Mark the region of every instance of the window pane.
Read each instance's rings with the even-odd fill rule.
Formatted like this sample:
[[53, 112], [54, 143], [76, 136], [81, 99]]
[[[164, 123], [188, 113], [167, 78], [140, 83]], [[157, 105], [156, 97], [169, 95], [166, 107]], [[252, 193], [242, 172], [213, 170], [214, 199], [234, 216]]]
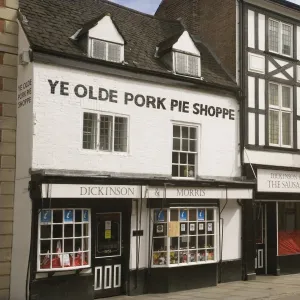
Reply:
[[269, 86], [269, 101], [270, 105], [274, 105], [278, 106], [279, 105], [278, 96], [279, 92], [278, 94], [278, 86], [279, 85], [275, 84], [270, 83]]
[[50, 239], [51, 237], [51, 225], [43, 225], [39, 228], [41, 228], [40, 234], [40, 238], [43, 239]]
[[190, 132], [190, 137], [189, 135], [190, 139], [196, 139], [196, 128], [191, 127], [189, 128]]
[[121, 45], [114, 44], [112, 43], [108, 43], [108, 60], [114, 62], [120, 62], [121, 60]]
[[179, 161], [179, 157], [180, 153], [176, 152], [172, 152], [172, 163], [175, 164], [173, 163], [178, 163]]
[[173, 141], [173, 150], [180, 150], [180, 139], [174, 138]]
[[180, 153], [180, 164], [187, 164], [187, 154], [185, 153]]
[[284, 24], [282, 24], [282, 53], [286, 55], [291, 55], [292, 39], [292, 27], [288, 25]]
[[196, 152], [196, 141], [194, 140], [190, 140], [190, 147], [189, 151], [194, 152]]
[[112, 134], [113, 118], [112, 116], [101, 115], [100, 118], [100, 150], [109, 151], [111, 151]]
[[97, 114], [89, 113], [84, 113], [83, 124], [83, 149], [95, 149], [96, 147], [96, 140], [97, 120]]
[[285, 108], [290, 108], [291, 106], [291, 89], [290, 87], [282, 86], [282, 106]]
[[283, 145], [291, 145], [291, 113], [282, 112], [282, 141]]
[[187, 139], [183, 139], [182, 142], [182, 151], [188, 151], [189, 149], [189, 140]]
[[127, 118], [119, 117], [115, 117], [115, 124], [114, 143], [114, 151], [123, 152], [127, 152], [127, 122], [128, 122]]
[[275, 21], [271, 20], [269, 20], [269, 49], [270, 51], [279, 52], [279, 23]]
[[95, 58], [99, 59], [106, 60], [106, 42], [98, 40], [93, 39], [92, 42], [92, 57]]
[[174, 177], [178, 177], [179, 175], [179, 166], [177, 165], [172, 165], [172, 176]]
[[189, 136], [189, 128], [187, 127], [181, 127], [182, 129], [182, 138], [188, 138]]
[[278, 111], [270, 110], [269, 113], [269, 140], [270, 144], [279, 144], [279, 113]]
[[176, 56], [176, 72], [182, 74], [186, 74], [187, 72], [187, 66], [186, 59], [186, 55], [181, 53], [177, 53], [175, 54]]
[[199, 71], [200, 57], [199, 57], [188, 55], [188, 71], [190, 75], [197, 77], [199, 77]]
[[180, 139], [180, 126], [173, 126], [173, 137], [179, 137]]

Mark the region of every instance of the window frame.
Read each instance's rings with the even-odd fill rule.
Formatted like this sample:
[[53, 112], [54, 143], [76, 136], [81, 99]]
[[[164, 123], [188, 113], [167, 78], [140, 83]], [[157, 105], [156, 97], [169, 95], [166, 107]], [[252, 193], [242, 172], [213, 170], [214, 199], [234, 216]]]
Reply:
[[[82, 123], [81, 130], [80, 135], [81, 133], [81, 150], [90, 152], [101, 153], [113, 153], [123, 155], [121, 154], [125, 155], [129, 154], [129, 134], [130, 130], [129, 126], [130, 122], [130, 117], [127, 115], [118, 114], [107, 112], [97, 112], [85, 110], [82, 113]], [[84, 133], [83, 135], [84, 121], [84, 114], [86, 113], [93, 114], [97, 115], [96, 128], [96, 136], [95, 149], [91, 149], [85, 148], [83, 146], [84, 140], [83, 142]], [[112, 135], [110, 140], [111, 144], [111, 146], [110, 144], [111, 150], [104, 150], [100, 149], [100, 123], [101, 115], [104, 116], [108, 116], [113, 118]], [[127, 120], [126, 141], [126, 151], [115, 151], [115, 118], [124, 118]]]
[[[294, 36], [293, 29], [293, 24], [289, 24], [272, 18], [269, 18], [268, 21], [268, 48], [269, 52], [278, 54], [284, 56], [289, 57], [293, 57], [293, 46], [294, 48], [293, 39], [293, 34]], [[270, 21], [272, 21], [278, 23], [278, 47], [279, 51], [275, 51], [270, 49]], [[290, 46], [291, 48], [290, 55], [286, 54], [283, 53], [283, 49], [282, 32], [283, 25], [288, 26], [291, 28], [291, 42]]]
[[[175, 74], [182, 76], [188, 77], [199, 78], [201, 79], [201, 56], [195, 54], [177, 50], [173, 50], [172, 52], [173, 58], [173, 70]], [[189, 56], [198, 58], [198, 75], [194, 75], [188, 72], [187, 73], [183, 73], [177, 72], [177, 54], [182, 54], [186, 56], [186, 60], [185, 62], [188, 67], [188, 58]]]
[[[164, 209], [155, 208], [151, 210], [152, 225], [151, 228], [151, 244], [150, 248], [151, 266], [153, 268], [167, 268], [186, 267], [198, 265], [211, 264], [219, 262], [219, 252], [220, 248], [219, 241], [219, 222], [217, 216], [218, 212], [218, 208], [215, 206], [203, 206], [187, 207], [175, 206], [177, 207], [162, 208]], [[182, 210], [197, 210], [196, 221], [190, 221], [188, 216], [188, 221], [183, 221], [178, 218], [178, 222], [180, 226], [180, 222], [187, 223], [187, 235], [180, 235], [180, 234], [176, 237], [169, 236], [168, 232], [171, 219], [171, 210], [178, 210], [178, 214]], [[210, 248], [210, 247], [199, 248], [197, 247], [193, 250], [188, 247], [184, 250], [179, 248], [176, 250], [170, 248], [172, 238], [178, 238], [178, 246], [180, 243], [180, 237], [187, 237], [188, 241], [190, 236], [195, 236], [196, 240], [196, 244], [198, 247], [198, 237], [203, 236], [205, 237], [205, 242], [207, 241], [206, 236], [214, 236], [214, 246]], [[180, 251], [189, 253], [190, 251], [196, 251], [196, 260], [198, 260], [198, 250], [203, 251], [207, 251], [208, 249], [212, 249], [214, 254], [214, 259], [212, 260], [199, 261], [183, 263], [180, 263]], [[167, 241], [167, 251], [154, 251], [154, 240], [158, 238], [165, 238]], [[166, 253], [167, 258], [166, 260], [166, 264], [162, 265], [155, 265], [153, 262], [153, 258], [155, 253]], [[199, 223], [213, 223], [214, 233], [212, 234], [207, 234], [207, 228], [205, 225], [204, 234], [198, 234], [198, 227]], [[154, 237], [154, 228], [155, 224], [166, 224], [166, 236]], [[204, 209], [207, 216], [207, 209], [213, 210], [213, 220], [207, 220], [205, 216], [205, 221], [198, 220], [198, 210], [203, 210]], [[155, 222], [155, 211], [167, 211], [167, 221], [159, 222]], [[170, 252], [178, 252], [178, 263], [172, 264], [170, 262]], [[188, 233], [190, 229], [189, 223], [196, 223], [196, 235], [191, 235]]]
[[[272, 146], [286, 148], [292, 148], [293, 146], [293, 109], [294, 111], [293, 102], [293, 87], [291, 86], [270, 81], [268, 84], [268, 120], [270, 120], [270, 111], [275, 111], [279, 113], [279, 138], [278, 136], [279, 143], [277, 144], [271, 143], [270, 138], [270, 124], [268, 124], [268, 137], [269, 145]], [[290, 124], [290, 141], [291, 141], [290, 145], [284, 145], [283, 142], [283, 134], [282, 117], [282, 113], [288, 113], [291, 115]], [[282, 87], [286, 87], [290, 89], [290, 108], [284, 107], [283, 108], [282, 101]], [[270, 104], [270, 86], [271, 84], [276, 85], [278, 88], [278, 105], [276, 105]]]
[[[122, 44], [110, 41], [99, 39], [93, 37], [89, 37], [89, 51], [88, 51], [90, 59], [91, 58], [100, 60], [102, 59], [93, 56], [93, 49], [94, 45], [93, 41], [100, 41], [105, 43], [105, 59], [103, 60], [115, 63], [122, 63], [124, 60], [124, 45]], [[120, 46], [120, 60], [118, 61], [109, 60], [108, 58], [109, 54], [108, 48], [109, 44], [116, 45]]]
[[[91, 208], [46, 208], [40, 210], [38, 214], [38, 221], [37, 244], [37, 272], [44, 272], [69, 271], [81, 269], [86, 269], [92, 267], [91, 256], [92, 249], [91, 244], [91, 239], [92, 235], [91, 228]], [[58, 268], [51, 268], [52, 263], [51, 261], [50, 268], [41, 268], [41, 256], [50, 255], [50, 261], [53, 255], [59, 255], [70, 254], [68, 255], [77, 253], [74, 248], [74, 242], [76, 238], [79, 239], [88, 238], [88, 250], [85, 251], [81, 250], [81, 254], [86, 253], [88, 254], [88, 264], [79, 266], [62, 267]], [[52, 251], [48, 254], [41, 253], [41, 240], [50, 240], [50, 248], [53, 249], [53, 242], [58, 241], [62, 243], [65, 239], [73, 241], [73, 252], [61, 252], [60, 254], [52, 253]], [[74, 228], [76, 224], [82, 224], [80, 225], [88, 224], [88, 236], [83, 235], [83, 231], [80, 237], [76, 237]], [[75, 221], [75, 210], [88, 211], [88, 221], [86, 222], [82, 220], [79, 222]], [[62, 225], [62, 238], [52, 238], [53, 230], [53, 225]], [[42, 226], [48, 226], [51, 225], [51, 234], [50, 238], [41, 238], [41, 230]], [[64, 237], [64, 224], [73, 225], [73, 237]], [[51, 218], [50, 222], [46, 222], [42, 225], [41, 219], [42, 215], [41, 216], [42, 211], [51, 211]], [[62, 211], [62, 223], [53, 223], [53, 211]], [[66, 222], [64, 219], [64, 212], [67, 210], [73, 210], [73, 214], [74, 220], [71, 222]]]
[[[196, 179], [198, 172], [198, 163], [199, 153], [200, 145], [199, 147], [200, 137], [200, 127], [199, 125], [190, 123], [172, 122], [172, 138], [171, 159], [171, 175], [173, 179], [178, 180], [187, 180]], [[174, 150], [174, 131], [173, 133], [174, 127], [175, 126], [182, 127], [195, 128], [196, 130], [195, 146], [196, 148], [195, 152], [178, 150]], [[194, 176], [180, 177], [182, 176], [173, 176], [173, 165], [176, 165], [176, 163], [173, 163], [173, 152], [179, 153], [193, 154], [195, 155], [195, 159]], [[182, 145], [182, 137], [180, 134], [180, 137], [175, 137], [176, 140], [176, 138], [180, 140], [180, 145]], [[180, 166], [181, 166], [180, 162], [178, 162], [179, 172], [178, 174], [180, 175]], [[190, 138], [188, 138], [188, 141], [190, 141]]]

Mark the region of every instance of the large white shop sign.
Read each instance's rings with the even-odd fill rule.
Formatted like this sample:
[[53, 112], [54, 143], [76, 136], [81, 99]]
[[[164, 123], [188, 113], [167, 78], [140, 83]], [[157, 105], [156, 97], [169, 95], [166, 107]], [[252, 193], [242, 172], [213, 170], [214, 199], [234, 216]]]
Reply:
[[252, 189], [236, 189], [216, 188], [178, 187], [156, 187], [139, 186], [129, 185], [91, 185], [69, 184], [43, 184], [42, 192], [43, 198], [129, 198], [134, 199], [143, 197], [144, 198], [159, 198], [196, 199], [252, 199]]
[[257, 188], [258, 192], [262, 192], [295, 193], [300, 193], [300, 173], [298, 172], [288, 171], [270, 170], [258, 169], [257, 174], [257, 182], [258, 180]]

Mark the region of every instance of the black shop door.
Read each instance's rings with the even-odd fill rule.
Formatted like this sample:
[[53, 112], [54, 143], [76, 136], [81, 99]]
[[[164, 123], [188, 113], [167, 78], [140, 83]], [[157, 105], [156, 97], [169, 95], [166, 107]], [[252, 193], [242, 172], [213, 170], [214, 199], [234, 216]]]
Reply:
[[115, 212], [96, 212], [94, 222], [94, 241], [95, 245], [94, 260], [94, 294], [96, 299], [99, 298], [114, 296], [124, 294], [126, 289], [125, 290], [126, 275], [128, 271], [129, 261], [129, 257], [128, 253], [129, 248], [128, 235], [130, 229], [129, 224], [128, 215], [126, 218], [126, 213], [120, 211]]
[[255, 210], [256, 218], [256, 251], [255, 266], [256, 274], [261, 275], [266, 274], [266, 220], [266, 208], [265, 204], [258, 203], [256, 206]]

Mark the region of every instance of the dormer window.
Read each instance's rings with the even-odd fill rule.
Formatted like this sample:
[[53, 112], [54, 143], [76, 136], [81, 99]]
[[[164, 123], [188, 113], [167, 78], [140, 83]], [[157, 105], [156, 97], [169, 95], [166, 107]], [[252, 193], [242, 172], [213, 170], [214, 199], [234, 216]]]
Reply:
[[190, 76], [196, 77], [200, 77], [201, 76], [200, 67], [200, 56], [177, 52], [174, 52], [174, 67], [175, 73]]
[[97, 59], [108, 60], [106, 61], [116, 62], [120, 63], [122, 60], [121, 52], [123, 47], [123, 45], [115, 43], [105, 41], [92, 38], [90, 38], [90, 57]]

